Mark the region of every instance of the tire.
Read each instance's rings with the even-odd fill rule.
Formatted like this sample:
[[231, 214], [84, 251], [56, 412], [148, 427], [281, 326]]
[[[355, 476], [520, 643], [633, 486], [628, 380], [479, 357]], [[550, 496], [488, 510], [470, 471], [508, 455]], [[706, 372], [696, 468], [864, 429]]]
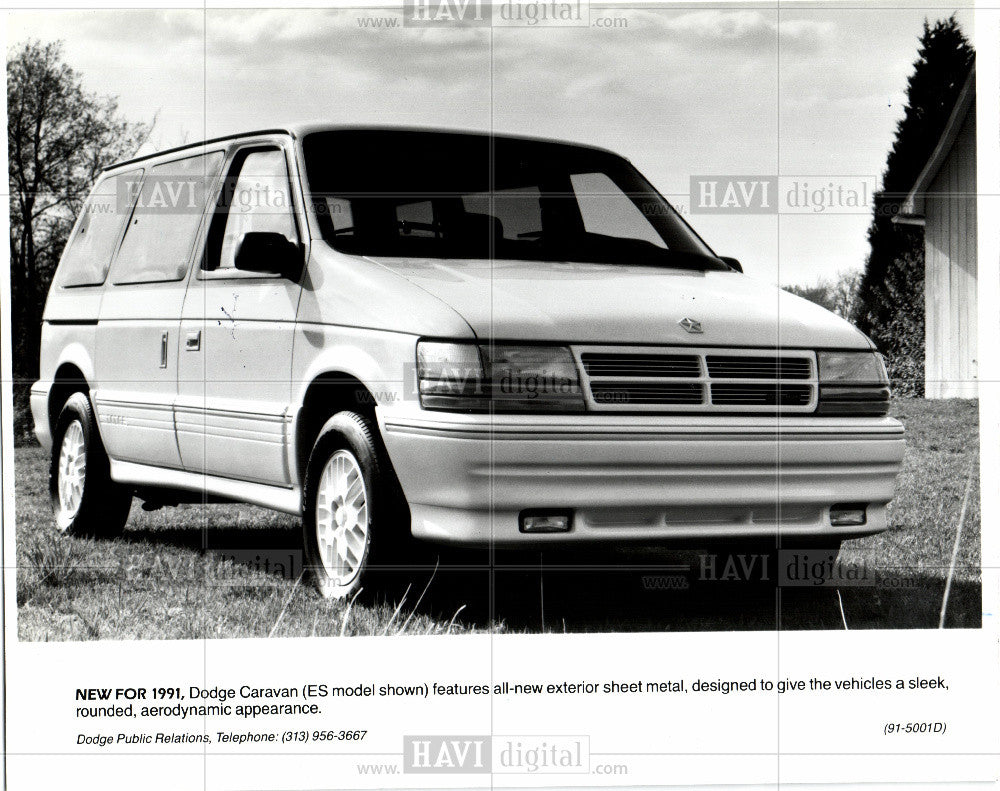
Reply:
[[49, 479], [50, 496], [57, 529], [64, 534], [109, 537], [121, 535], [127, 521], [132, 501], [131, 491], [111, 480], [109, 462], [97, 429], [93, 411], [87, 395], [77, 391], [67, 399], [58, 418], [54, 434]]
[[303, 499], [303, 540], [306, 566], [318, 591], [326, 598], [346, 598], [362, 586], [367, 571], [373, 566], [399, 556], [401, 550], [408, 542], [408, 520], [402, 517], [398, 484], [388, 462], [384, 457], [376, 429], [370, 420], [354, 412], [342, 411], [330, 418], [320, 430], [307, 463]]

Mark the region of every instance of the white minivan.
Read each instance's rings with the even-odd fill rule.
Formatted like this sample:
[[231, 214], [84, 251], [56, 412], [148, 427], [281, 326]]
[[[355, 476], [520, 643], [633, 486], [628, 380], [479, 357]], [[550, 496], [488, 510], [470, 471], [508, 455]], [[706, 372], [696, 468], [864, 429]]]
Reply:
[[744, 275], [736, 260], [718, 257], [627, 160], [604, 149], [546, 140], [441, 130], [310, 126], [264, 130], [212, 140], [113, 165], [102, 173], [77, 222], [53, 280], [44, 315], [40, 380], [30, 391], [36, 435], [51, 455], [51, 491], [56, 523], [65, 532], [113, 535], [123, 530], [134, 496], [154, 507], [185, 502], [243, 501], [302, 516], [306, 563], [324, 595], [345, 596], [358, 588], [365, 570], [387, 558], [403, 559], [410, 538], [469, 545], [548, 547], [633, 543], [838, 547], [841, 540], [882, 531], [904, 452], [903, 427], [889, 416], [888, 381], [882, 359], [867, 337], [831, 312]]

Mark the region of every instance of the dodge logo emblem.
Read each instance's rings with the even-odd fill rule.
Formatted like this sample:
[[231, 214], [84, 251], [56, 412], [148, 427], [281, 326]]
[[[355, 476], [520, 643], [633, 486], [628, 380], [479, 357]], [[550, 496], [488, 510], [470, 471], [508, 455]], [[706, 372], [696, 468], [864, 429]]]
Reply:
[[698, 321], [686, 317], [677, 322], [681, 327], [689, 333], [696, 334], [701, 334], [703, 331], [701, 323]]

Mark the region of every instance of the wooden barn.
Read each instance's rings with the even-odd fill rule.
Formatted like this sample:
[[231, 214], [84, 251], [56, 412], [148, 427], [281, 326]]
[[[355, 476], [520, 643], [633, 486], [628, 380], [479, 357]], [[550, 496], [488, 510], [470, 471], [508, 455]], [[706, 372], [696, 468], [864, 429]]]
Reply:
[[925, 358], [925, 394], [927, 398], [974, 397], [978, 396], [977, 367], [977, 315], [976, 118], [975, 73], [973, 69], [957, 100], [953, 111], [941, 137], [894, 220], [898, 222], [924, 226], [926, 335]]

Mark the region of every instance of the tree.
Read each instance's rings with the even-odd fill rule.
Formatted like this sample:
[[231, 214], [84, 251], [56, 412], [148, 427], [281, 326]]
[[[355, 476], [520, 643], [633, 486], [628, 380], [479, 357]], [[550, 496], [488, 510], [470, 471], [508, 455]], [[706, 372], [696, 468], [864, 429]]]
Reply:
[[925, 312], [924, 307], [924, 252], [922, 247], [905, 253], [889, 268], [884, 284], [887, 301], [896, 306], [885, 327], [885, 342], [880, 348], [886, 358], [887, 368], [893, 387], [893, 393], [897, 395], [923, 397], [924, 391]]
[[41, 316], [52, 275], [75, 218], [97, 174], [110, 163], [131, 156], [148, 137], [153, 124], [129, 123], [119, 115], [117, 99], [86, 92], [79, 75], [62, 60], [62, 42], [25, 41], [8, 51], [7, 72], [8, 143], [10, 206], [10, 251], [13, 341], [13, 363], [16, 401], [20, 407], [31, 381], [37, 377]]
[[[883, 189], [875, 199], [873, 217], [868, 233], [870, 248], [852, 316], [854, 323], [871, 337], [888, 355], [890, 370], [903, 371], [914, 378], [908, 387], [923, 376], [923, 302], [914, 296], [923, 293], [923, 240], [920, 230], [912, 226], [895, 224], [892, 220], [931, 154], [945, 127], [974, 62], [975, 52], [962, 32], [955, 16], [931, 25], [925, 20], [916, 62], [907, 83], [907, 102], [888, 156], [883, 177]], [[898, 337], [897, 332], [913, 330], [919, 324], [921, 344], [918, 349], [910, 339]], [[891, 354], [905, 354], [912, 356], [906, 361], [894, 361]], [[917, 311], [919, 316], [898, 317], [900, 310]], [[899, 279], [905, 273], [906, 281]]]
[[782, 286], [784, 290], [815, 303], [846, 319], [851, 319], [856, 301], [861, 275], [856, 269], [838, 273], [836, 280], [821, 279], [813, 286], [788, 285]]
[[812, 286], [790, 285], [782, 286], [782, 289], [831, 311], [833, 310], [833, 300], [829, 281], [821, 281]]

